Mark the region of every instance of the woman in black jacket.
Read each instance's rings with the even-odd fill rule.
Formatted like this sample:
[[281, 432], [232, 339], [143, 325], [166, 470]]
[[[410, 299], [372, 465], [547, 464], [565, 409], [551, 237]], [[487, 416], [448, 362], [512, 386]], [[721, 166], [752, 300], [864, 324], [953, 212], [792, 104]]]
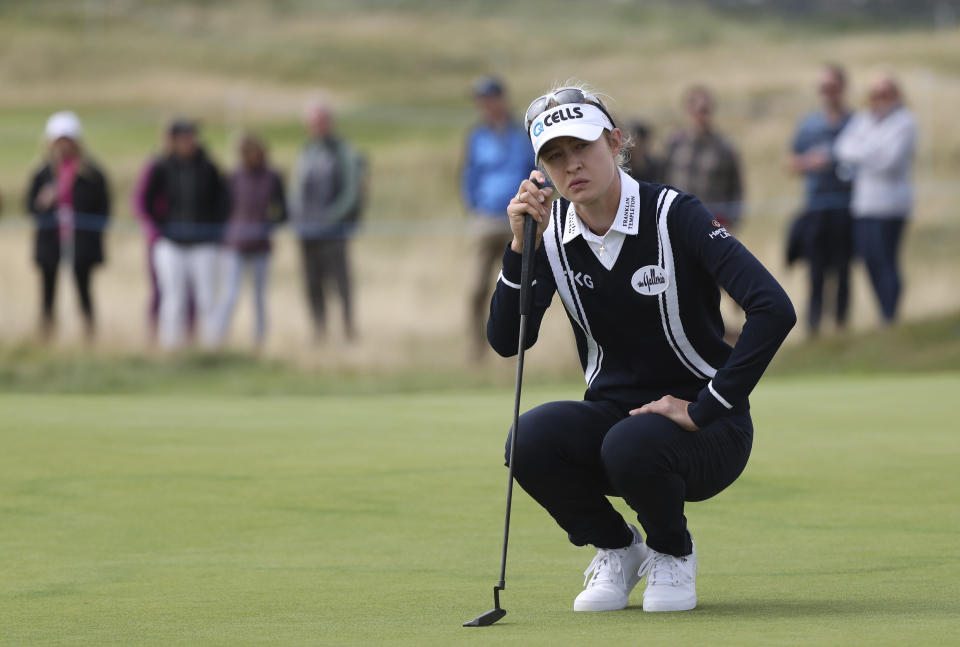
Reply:
[[42, 304], [41, 335], [47, 339], [54, 329], [54, 306], [57, 272], [61, 259], [72, 263], [87, 338], [93, 338], [95, 320], [90, 281], [93, 268], [104, 261], [103, 235], [110, 213], [110, 198], [106, 178], [98, 166], [84, 154], [81, 144], [82, 126], [73, 112], [59, 112], [49, 118], [45, 132], [49, 148], [47, 160], [32, 178], [27, 195], [27, 211], [34, 216], [36, 223], [34, 259], [42, 274]]

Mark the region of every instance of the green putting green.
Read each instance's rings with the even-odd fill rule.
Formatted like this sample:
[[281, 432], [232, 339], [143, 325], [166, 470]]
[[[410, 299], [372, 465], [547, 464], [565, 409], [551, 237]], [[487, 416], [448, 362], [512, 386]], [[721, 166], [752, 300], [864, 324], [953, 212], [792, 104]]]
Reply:
[[[775, 379], [764, 382], [752, 398], [756, 435], [752, 461], [738, 483], [710, 502], [690, 505], [687, 512], [700, 555], [699, 608], [686, 614], [644, 614], [637, 589], [628, 610], [604, 614], [574, 614], [571, 606], [593, 552], [572, 547], [549, 517], [520, 490], [516, 491], [504, 605], [509, 615], [492, 628], [461, 628], [461, 623], [490, 608], [498, 569], [506, 477], [502, 451], [512, 404], [511, 389], [352, 397], [254, 397], [167, 395], [0, 395], [0, 644], [169, 645], [215, 644], [607, 645], [946, 644], [960, 640], [960, 478], [960, 437], [953, 406], [960, 390], [960, 373], [904, 377]], [[531, 384], [524, 397], [525, 408], [549, 399], [579, 397], [578, 386], [546, 389]]]

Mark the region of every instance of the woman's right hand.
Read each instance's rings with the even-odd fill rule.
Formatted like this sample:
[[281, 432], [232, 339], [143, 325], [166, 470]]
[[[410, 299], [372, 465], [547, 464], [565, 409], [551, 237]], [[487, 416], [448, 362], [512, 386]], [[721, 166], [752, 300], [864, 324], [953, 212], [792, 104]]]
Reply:
[[46, 183], [39, 191], [35, 199], [35, 207], [38, 212], [45, 212], [52, 209], [56, 203], [57, 195], [55, 186], [51, 183]]
[[537, 229], [536, 247], [539, 247], [542, 235], [549, 221], [551, 199], [554, 193], [553, 187], [539, 188], [535, 181], [542, 185], [546, 183], [546, 176], [540, 170], [533, 170], [528, 179], [522, 182], [516, 195], [508, 205], [507, 210], [513, 235], [511, 249], [518, 253], [522, 252], [524, 241], [524, 225], [525, 219], [528, 215], [534, 218], [538, 224]]

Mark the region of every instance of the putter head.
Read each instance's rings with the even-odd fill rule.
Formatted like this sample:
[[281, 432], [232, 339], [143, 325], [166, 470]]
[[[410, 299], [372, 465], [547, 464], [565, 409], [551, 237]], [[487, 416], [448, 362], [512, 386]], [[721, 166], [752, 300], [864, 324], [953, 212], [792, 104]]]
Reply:
[[495, 608], [481, 615], [474, 619], [463, 624], [464, 627], [476, 627], [492, 625], [501, 619], [506, 615], [506, 610], [501, 608]]

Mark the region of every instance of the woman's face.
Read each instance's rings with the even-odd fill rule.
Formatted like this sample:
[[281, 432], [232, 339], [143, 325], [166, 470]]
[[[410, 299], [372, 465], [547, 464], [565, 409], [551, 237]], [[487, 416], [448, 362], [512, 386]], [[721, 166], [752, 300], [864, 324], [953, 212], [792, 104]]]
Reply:
[[265, 152], [260, 148], [256, 146], [245, 146], [241, 152], [241, 156], [244, 167], [250, 170], [260, 170], [265, 164]]
[[60, 137], [51, 144], [52, 157], [59, 162], [75, 158], [79, 156], [79, 146], [73, 139], [66, 137]]
[[546, 143], [540, 151], [540, 160], [558, 192], [573, 203], [590, 203], [603, 197], [609, 189], [617, 175], [616, 157], [621, 147], [621, 134], [619, 129], [615, 129], [592, 142], [572, 137], [559, 137]]

